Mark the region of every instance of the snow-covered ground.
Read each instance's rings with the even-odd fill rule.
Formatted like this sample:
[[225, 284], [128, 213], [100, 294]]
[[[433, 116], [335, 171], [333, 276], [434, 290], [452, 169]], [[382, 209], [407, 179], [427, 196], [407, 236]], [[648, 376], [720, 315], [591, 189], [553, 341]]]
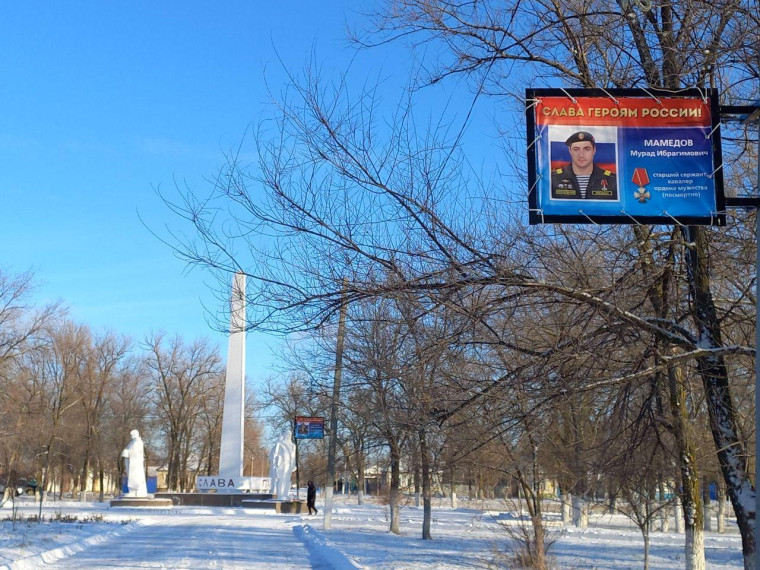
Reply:
[[[249, 569], [343, 568], [400, 569], [486, 568], [505, 567], [501, 552], [510, 552], [510, 541], [502, 524], [515, 524], [516, 514], [508, 512], [504, 503], [460, 500], [457, 509], [451, 509], [445, 499], [435, 500], [431, 541], [421, 541], [422, 509], [410, 505], [401, 508], [401, 535], [388, 533], [388, 507], [371, 502], [359, 507], [355, 499], [337, 496], [330, 530], [323, 530], [322, 504], [318, 515], [283, 515], [239, 508], [176, 507], [165, 509], [110, 508], [108, 502], [52, 501], [43, 508], [43, 524], [26, 520], [38, 512], [31, 498], [21, 497], [15, 502], [16, 523], [12, 523], [13, 508], [7, 503], [0, 512], [0, 568], [18, 569], [57, 568], [161, 568], [184, 569], [208, 568]], [[587, 529], [563, 528], [549, 515], [549, 526], [560, 534], [550, 551], [557, 568], [594, 568], [637, 569], [643, 567], [643, 541], [639, 530], [623, 515], [593, 515]], [[706, 559], [710, 569], [742, 568], [741, 543], [736, 526], [729, 523], [727, 533], [706, 532]], [[683, 568], [683, 534], [652, 532], [650, 556], [651, 569]]]

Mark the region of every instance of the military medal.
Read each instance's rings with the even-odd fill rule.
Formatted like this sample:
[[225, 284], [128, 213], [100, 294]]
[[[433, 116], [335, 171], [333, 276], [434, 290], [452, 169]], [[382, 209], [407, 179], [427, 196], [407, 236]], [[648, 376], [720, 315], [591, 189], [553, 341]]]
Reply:
[[645, 203], [651, 196], [645, 187], [650, 182], [647, 170], [644, 168], [636, 168], [633, 175], [632, 182], [638, 186], [638, 188], [634, 193], [634, 197], [641, 203]]

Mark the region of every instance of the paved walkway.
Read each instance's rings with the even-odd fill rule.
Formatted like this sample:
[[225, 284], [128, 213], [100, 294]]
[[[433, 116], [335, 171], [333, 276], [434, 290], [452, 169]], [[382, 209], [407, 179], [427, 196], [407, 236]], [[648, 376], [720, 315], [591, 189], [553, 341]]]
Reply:
[[278, 569], [330, 568], [329, 564], [318, 556], [318, 551], [311, 555], [304, 542], [293, 532], [293, 526], [298, 524], [301, 517], [289, 517], [251, 514], [239, 509], [231, 514], [228, 509], [222, 514], [189, 515], [178, 513], [174, 516], [153, 517], [140, 513], [141, 521], [126, 533], [120, 533], [67, 558], [55, 562], [55, 568], [117, 568], [121, 569], [142, 568], [190, 569], [211, 568], [236, 569]]

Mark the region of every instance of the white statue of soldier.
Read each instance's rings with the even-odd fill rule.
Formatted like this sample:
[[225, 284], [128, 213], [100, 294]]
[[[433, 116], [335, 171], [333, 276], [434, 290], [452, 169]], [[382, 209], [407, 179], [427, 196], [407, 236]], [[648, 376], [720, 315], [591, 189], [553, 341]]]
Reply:
[[127, 481], [128, 493], [124, 496], [141, 498], [148, 497], [144, 466], [144, 446], [138, 430], [131, 430], [130, 435], [131, 439], [121, 454], [125, 464], [125, 470], [127, 474]]
[[272, 448], [269, 455], [271, 489], [271, 493], [281, 500], [287, 500], [289, 497], [291, 482], [291, 475], [295, 468], [295, 445], [292, 440], [290, 430], [285, 430]]

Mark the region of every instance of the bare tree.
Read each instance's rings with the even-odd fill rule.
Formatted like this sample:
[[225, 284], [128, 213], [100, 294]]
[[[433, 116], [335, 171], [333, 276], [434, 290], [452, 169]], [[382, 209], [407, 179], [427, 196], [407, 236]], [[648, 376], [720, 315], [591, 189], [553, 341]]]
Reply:
[[[486, 338], [552, 363], [557, 375], [568, 362], [591, 359], [595, 348], [615, 357], [615, 345], [629, 338], [647, 344], [644, 356], [586, 368], [596, 374], [587, 382], [571, 373], [573, 390], [593, 390], [603, 383], [619, 385], [632, 380], [647, 381], [680, 362], [695, 361], [708, 401], [716, 448], [744, 542], [745, 563], [750, 566], [754, 555], [752, 491], [730, 388], [726, 356], [751, 354], [751, 348], [726, 345], [708, 271], [708, 232], [694, 227], [662, 241], [660, 259], [671, 259], [666, 272], [650, 275], [641, 269], [651, 260], [638, 232], [526, 230], [512, 212], [499, 213], [463, 176], [460, 129], [439, 124], [424, 129], [411, 101], [406, 99], [384, 129], [376, 119], [372, 92], [353, 97], [345, 83], [327, 84], [308, 70], [304, 78], [293, 78], [292, 99], [280, 101], [274, 133], [258, 133], [259, 164], [249, 169], [233, 156], [208, 197], [184, 192], [168, 204], [195, 229], [197, 239], [174, 244], [187, 260], [223, 273], [244, 269], [252, 282], [250, 327], [302, 330], [326, 323], [341, 305], [380, 297], [394, 299], [407, 294], [436, 296], [436, 302], [457, 307], [478, 324], [488, 320], [464, 302], [473, 295], [490, 293], [490, 313], [534, 303], [575, 314], [581, 324], [568, 328], [569, 339], [538, 348], [501, 338]], [[454, 74], [474, 79], [477, 102], [483, 93], [514, 94], [530, 77], [569, 81], [573, 86], [666, 88], [727, 86], [728, 77], [740, 77], [734, 91], [723, 89], [731, 98], [753, 93], [746, 80], [754, 72], [735, 57], [747, 51], [746, 37], [756, 37], [756, 16], [746, 2], [626, 3], [624, 8], [591, 1], [569, 5], [541, 0], [508, 4], [411, 1], [390, 3], [380, 22], [380, 43], [403, 37], [422, 42], [444, 42], [443, 56], [427, 83], [434, 84]], [[600, 258], [606, 280], [564, 280], [593, 257], [593, 247], [603, 243], [611, 245]], [[684, 321], [684, 312], [657, 312], [674, 286], [692, 322]], [[492, 389], [511, 378], [509, 371], [466, 399], [467, 406], [488, 398]], [[587, 234], [583, 252], [564, 241], [569, 233]], [[511, 73], [517, 63], [526, 67], [522, 82]], [[560, 395], [555, 389], [543, 395], [546, 404]], [[679, 270], [677, 285], [668, 283], [674, 270]], [[381, 375], [380, 386], [396, 377]], [[579, 358], [571, 353], [581, 345]]]
[[[45, 336], [45, 328], [60, 316], [60, 309], [56, 304], [37, 308], [30, 301], [34, 286], [34, 278], [31, 272], [14, 275], [0, 270], [0, 454], [7, 478], [15, 478], [19, 461], [24, 457], [26, 420], [34, 403], [34, 392], [25, 381], [30, 379], [24, 368], [28, 353], [41, 343], [41, 338]], [[13, 486], [13, 481], [7, 480], [0, 502], [7, 500]]]
[[5, 369], [5, 364], [22, 355], [28, 347], [31, 340], [61, 312], [60, 307], [55, 304], [37, 308], [32, 305], [29, 300], [34, 288], [34, 275], [30, 272], [13, 275], [0, 271], [0, 372]]
[[[119, 368], [113, 382], [111, 397], [109, 403], [107, 426], [103, 429], [102, 455], [104, 464], [108, 465], [114, 475], [121, 475], [120, 468], [122, 461], [120, 454], [129, 441], [130, 430], [138, 429], [145, 443], [154, 441], [155, 425], [159, 423], [153, 412], [151, 397], [152, 388], [149, 373], [141, 355], [134, 354], [127, 358]], [[122, 482], [118, 479], [119, 489]], [[148, 457], [152, 458], [149, 450]]]
[[356, 307], [356, 317], [349, 327], [352, 332], [349, 336], [347, 350], [350, 374], [355, 380], [349, 401], [361, 400], [364, 405], [353, 409], [373, 432], [373, 437], [387, 445], [390, 468], [389, 504], [390, 512], [390, 532], [400, 534], [400, 511], [402, 455], [408, 440], [414, 435], [409, 406], [413, 404], [404, 393], [402, 378], [406, 373], [404, 369], [403, 342], [405, 327], [394, 313], [389, 303], [363, 304]]
[[[510, 74], [516, 63], [524, 64], [541, 78], [559, 78], [571, 85], [586, 87], [634, 87], [638, 85], [675, 90], [690, 86], [718, 88], [730, 98], [757, 100], [757, 50], [747, 49], [758, 36], [758, 18], [750, 3], [736, 0], [708, 4], [698, 1], [642, 3], [621, 1], [613, 10], [607, 4], [590, 1], [572, 4], [541, 0], [504, 5], [490, 2], [457, 4], [445, 1], [389, 0], [376, 20], [382, 41], [407, 38], [424, 43], [444, 42], [445, 50], [429, 79], [431, 84], [451, 75], [474, 76], [478, 85], [486, 86], [495, 93], [515, 93]], [[712, 430], [723, 473], [742, 534], [746, 568], [752, 567], [755, 550], [753, 532], [754, 492], [746, 474], [745, 455], [739, 435], [724, 356], [714, 353], [696, 357], [708, 400]], [[689, 245], [685, 254], [692, 304], [695, 335], [717, 350], [723, 346], [720, 319], [716, 309], [709, 275], [707, 234], [701, 227], [684, 228], [684, 239]]]
[[220, 452], [220, 447], [224, 405], [224, 376], [218, 376], [209, 381], [204, 395], [199, 404], [198, 431], [197, 437], [198, 443], [198, 455], [199, 459], [196, 469], [196, 476], [202, 471], [205, 475], [210, 476], [219, 472], [218, 468]]
[[85, 372], [87, 349], [90, 338], [89, 330], [84, 326], [65, 321], [50, 327], [48, 340], [31, 352], [28, 372], [31, 385], [38, 398], [40, 415], [39, 446], [39, 488], [40, 512], [47, 495], [54, 456], [61, 441], [66, 441], [70, 435], [64, 428], [64, 420], [72, 408], [79, 404], [81, 397], [77, 392]]
[[109, 401], [113, 394], [113, 389], [119, 373], [119, 368], [123, 363], [130, 349], [130, 341], [110, 333], [106, 333], [92, 340], [92, 345], [88, 348], [86, 368], [77, 390], [79, 394], [83, 412], [82, 418], [84, 423], [84, 447], [81, 467], [80, 490], [83, 501], [86, 496], [87, 484], [92, 468], [92, 459], [96, 460], [100, 478], [101, 500], [104, 486], [104, 459], [101, 454], [102, 450], [101, 440], [106, 423], [109, 406]]
[[189, 463], [194, 450], [194, 429], [198, 424], [203, 399], [213, 380], [223, 374], [218, 352], [205, 341], [201, 340], [188, 345], [179, 336], [167, 341], [160, 333], [148, 340], [146, 346], [148, 353], [144, 359], [154, 386], [155, 404], [158, 411], [160, 427], [165, 436], [168, 461], [167, 485], [173, 490], [186, 490], [193, 484], [188, 478]]

